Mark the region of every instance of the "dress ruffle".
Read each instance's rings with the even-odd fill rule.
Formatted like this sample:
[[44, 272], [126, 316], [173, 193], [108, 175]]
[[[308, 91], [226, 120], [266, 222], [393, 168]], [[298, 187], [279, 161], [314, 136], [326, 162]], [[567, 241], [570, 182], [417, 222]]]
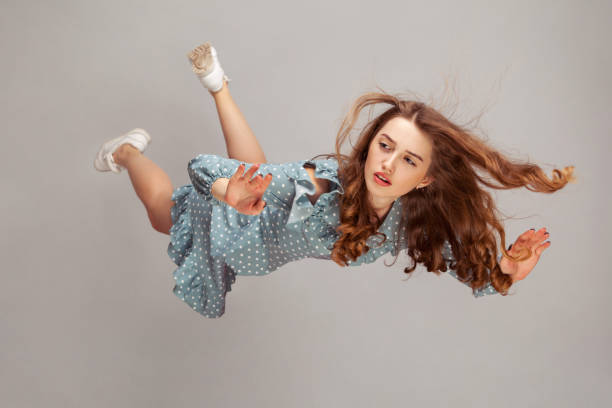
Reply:
[[287, 227], [294, 230], [299, 230], [303, 222], [314, 214], [320, 215], [323, 210], [330, 200], [335, 198], [333, 194], [344, 194], [344, 190], [340, 183], [337, 174], [337, 165], [334, 159], [319, 160], [315, 163], [311, 161], [303, 161], [305, 163], [316, 164], [314, 178], [323, 178], [331, 181], [330, 191], [320, 195], [314, 205], [310, 201], [308, 195], [315, 195], [316, 189], [308, 173], [302, 165], [297, 178], [293, 180], [295, 187], [295, 194], [289, 215], [287, 221]]
[[185, 185], [175, 190], [172, 195], [171, 200], [176, 203], [171, 208], [172, 227], [170, 229], [170, 242], [167, 250], [168, 254], [175, 264], [180, 266], [189, 255], [192, 247], [192, 233], [191, 218], [188, 209], [188, 205], [187, 198], [194, 188], [189, 185]]
[[[190, 208], [193, 204], [192, 200], [198, 200], [201, 205], [209, 205], [197, 195], [192, 185], [186, 185], [175, 189], [171, 199], [176, 203], [171, 209], [171, 215], [173, 224], [170, 230], [170, 241], [167, 251], [168, 255], [178, 267], [173, 273], [175, 284], [173, 291], [175, 295], [189, 305], [192, 309], [205, 316], [211, 318], [219, 317], [225, 313], [225, 297], [227, 292], [231, 290], [231, 286], [235, 281], [235, 273], [222, 259], [209, 256], [204, 257], [193, 251], [195, 230]], [[199, 234], [198, 245], [207, 246], [210, 241], [203, 234]]]
[[[231, 178], [241, 163], [240, 161], [233, 159], [225, 159], [223, 163], [214, 162], [217, 156], [201, 154], [189, 161], [188, 166], [188, 173], [194, 187], [205, 201], [213, 200], [218, 204], [223, 204], [212, 195], [212, 186], [218, 178]], [[215, 164], [207, 165], [207, 160], [211, 161]]]

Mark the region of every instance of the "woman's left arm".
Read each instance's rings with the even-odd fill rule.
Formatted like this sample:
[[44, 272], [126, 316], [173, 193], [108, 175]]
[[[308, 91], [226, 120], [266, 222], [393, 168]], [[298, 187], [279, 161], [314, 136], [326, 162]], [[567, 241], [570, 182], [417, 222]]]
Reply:
[[[498, 293], [493, 286], [491, 282], [482, 287], [474, 290], [473, 291], [474, 297], [481, 297], [481, 296], [497, 294]], [[455, 260], [450, 243], [446, 241], [442, 249], [442, 254], [447, 264], [452, 262]], [[465, 285], [471, 288], [470, 283], [462, 281], [458, 276], [455, 270], [449, 268], [447, 273]], [[498, 256], [498, 263], [500, 260], [501, 256]]]
[[[541, 242], [549, 237], [549, 234], [544, 227], [538, 231], [531, 229], [520, 235], [507, 251], [510, 255], [514, 256], [518, 255], [526, 248], [530, 248], [533, 254], [524, 261], [515, 262], [507, 258], [501, 254], [498, 257], [498, 262], [503, 273], [511, 275], [513, 283], [523, 279], [532, 271], [538, 261], [540, 256], [544, 250], [550, 246], [550, 242]], [[498, 293], [490, 282], [482, 288], [476, 289], [473, 296], [479, 297]], [[450, 245], [447, 243], [443, 248], [443, 255], [448, 262], [454, 259]], [[459, 280], [458, 276], [454, 270], [450, 269], [448, 273], [455, 278]], [[468, 286], [470, 283], [461, 282]]]
[[525, 260], [516, 262], [504, 256], [499, 262], [502, 272], [511, 276], [514, 282], [522, 280], [530, 273], [537, 263], [543, 251], [551, 245], [550, 241], [542, 242], [549, 238], [549, 234], [544, 227], [539, 230], [531, 229], [520, 235], [514, 243], [510, 245], [508, 253], [513, 256], [519, 255], [528, 248], [531, 250], [531, 256]]

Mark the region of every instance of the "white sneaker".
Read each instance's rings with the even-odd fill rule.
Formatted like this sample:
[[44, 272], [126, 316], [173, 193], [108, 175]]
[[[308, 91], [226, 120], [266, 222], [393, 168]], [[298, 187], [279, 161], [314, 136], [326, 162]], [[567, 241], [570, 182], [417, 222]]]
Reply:
[[231, 80], [225, 75], [224, 71], [219, 62], [217, 57], [217, 53], [214, 47], [208, 41], [189, 52], [187, 56], [192, 65], [192, 69], [204, 87], [212, 92], [216, 92], [222, 89], [224, 81], [230, 82]]
[[151, 141], [151, 137], [144, 129], [136, 128], [125, 134], [104, 143], [97, 154], [94, 163], [95, 169], [102, 172], [109, 171], [116, 173], [120, 173], [124, 168], [115, 162], [112, 155], [121, 145], [127, 143], [137, 148], [140, 152], [144, 152], [148, 145]]

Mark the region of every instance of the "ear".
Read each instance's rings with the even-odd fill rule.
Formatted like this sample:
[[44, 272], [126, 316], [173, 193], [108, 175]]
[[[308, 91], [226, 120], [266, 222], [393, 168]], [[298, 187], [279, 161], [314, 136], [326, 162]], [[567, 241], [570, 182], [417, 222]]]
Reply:
[[433, 182], [434, 182], [434, 178], [430, 176], [425, 176], [422, 180], [417, 186], [417, 188], [421, 188], [425, 187]]

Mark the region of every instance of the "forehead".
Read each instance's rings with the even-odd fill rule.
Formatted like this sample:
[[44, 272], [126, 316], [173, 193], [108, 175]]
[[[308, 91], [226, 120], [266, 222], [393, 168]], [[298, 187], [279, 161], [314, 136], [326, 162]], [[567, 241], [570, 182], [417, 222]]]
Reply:
[[389, 139], [382, 134], [384, 134], [394, 141], [399, 149], [403, 150], [406, 149], [410, 150], [422, 156], [429, 156], [432, 150], [432, 144], [429, 137], [424, 134], [414, 123], [402, 117], [395, 117], [387, 122], [379, 131], [377, 134], [377, 138]]

